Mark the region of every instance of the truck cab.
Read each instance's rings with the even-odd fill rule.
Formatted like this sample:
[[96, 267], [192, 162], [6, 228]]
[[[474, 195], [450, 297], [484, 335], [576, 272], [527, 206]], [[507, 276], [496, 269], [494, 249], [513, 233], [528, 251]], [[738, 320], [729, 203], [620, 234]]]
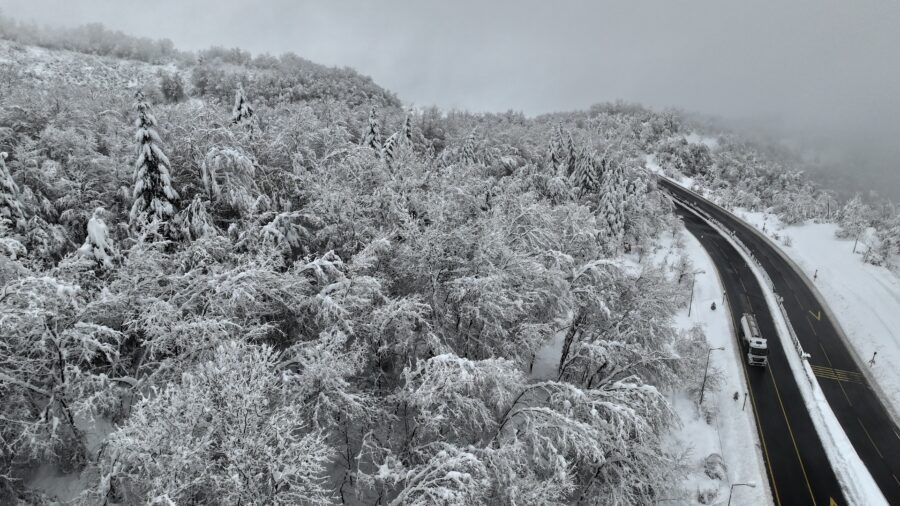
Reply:
[[741, 318], [740, 326], [741, 340], [747, 344], [747, 361], [748, 365], [760, 366], [765, 367], [768, 362], [768, 352], [767, 339], [761, 336], [755, 316], [749, 313], [744, 313]]

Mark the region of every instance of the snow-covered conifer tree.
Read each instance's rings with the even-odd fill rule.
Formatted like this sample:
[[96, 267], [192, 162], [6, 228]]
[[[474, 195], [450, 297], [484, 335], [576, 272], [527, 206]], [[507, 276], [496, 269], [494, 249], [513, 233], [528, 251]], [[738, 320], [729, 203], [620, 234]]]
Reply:
[[382, 151], [382, 156], [386, 163], [390, 166], [391, 163], [396, 155], [396, 152], [398, 148], [398, 144], [402, 138], [399, 136], [399, 132], [397, 132], [388, 137], [383, 146]]
[[232, 111], [232, 123], [237, 124], [252, 117], [254, 111], [248, 99], [247, 99], [242, 85], [238, 87], [235, 93], [235, 99]]
[[576, 157], [575, 161], [574, 170], [571, 177], [574, 185], [582, 190], [580, 192], [589, 192], [596, 191], [598, 182], [596, 179], [596, 173], [594, 165], [593, 158], [587, 154], [583, 147]]
[[477, 159], [476, 153], [477, 141], [475, 136], [477, 128], [473, 128], [466, 138], [464, 142], [462, 152], [462, 156], [463, 160], [469, 163], [474, 163]]
[[15, 226], [17, 222], [25, 217], [24, 209], [19, 199], [19, 189], [6, 167], [5, 160], [8, 156], [6, 152], [0, 152], [0, 220], [4, 219], [9, 221], [11, 226]]
[[596, 153], [591, 152], [587, 157], [587, 161], [589, 174], [588, 179], [590, 182], [591, 186], [595, 191], [599, 189], [603, 178], [604, 167], [602, 161], [598, 159]]
[[600, 194], [600, 202], [598, 208], [602, 230], [601, 239], [609, 252], [618, 251], [624, 235], [625, 182], [623, 172], [620, 164], [615, 162], [609, 165], [604, 172], [604, 179], [601, 183]]
[[572, 133], [568, 132], [565, 151], [565, 158], [564, 162], [565, 166], [565, 177], [571, 177], [575, 170], [578, 162], [579, 154], [576, 148]]
[[109, 235], [109, 231], [105, 222], [102, 217], [105, 213], [104, 207], [98, 207], [94, 211], [87, 224], [87, 236], [83, 245], [79, 248], [78, 253], [83, 256], [94, 260], [101, 266], [108, 269], [113, 267], [113, 259], [115, 255], [115, 251]]
[[554, 175], [558, 173], [565, 162], [566, 157], [564, 151], [565, 146], [563, 142], [562, 129], [561, 125], [557, 125], [552, 131], [549, 143], [548, 150], [550, 169]]
[[168, 158], [159, 146], [161, 141], [155, 129], [157, 119], [151, 114], [149, 105], [145, 100], [142, 93], [137, 91], [135, 107], [138, 113], [136, 139], [139, 143], [138, 152], [134, 173], [133, 203], [129, 217], [133, 226], [140, 217], [149, 222], [155, 220], [166, 222], [175, 214], [174, 202], [180, 197], [172, 186]]
[[407, 143], [412, 144], [413, 139], [412, 138], [412, 128], [411, 119], [410, 115], [407, 115], [404, 121], [401, 131], [401, 136]]
[[363, 145], [369, 147], [374, 150], [377, 154], [381, 154], [381, 139], [380, 126], [377, 115], [377, 109], [373, 106], [370, 111], [367, 130], [363, 140]]

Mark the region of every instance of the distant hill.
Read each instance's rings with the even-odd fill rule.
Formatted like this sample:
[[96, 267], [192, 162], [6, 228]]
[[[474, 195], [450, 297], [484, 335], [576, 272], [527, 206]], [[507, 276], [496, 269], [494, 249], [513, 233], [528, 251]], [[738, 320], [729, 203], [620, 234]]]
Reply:
[[104, 89], [142, 86], [162, 75], [178, 73], [189, 95], [217, 98], [226, 102], [230, 101], [236, 87], [241, 84], [258, 100], [274, 102], [291, 102], [332, 99], [345, 102], [351, 107], [366, 104], [399, 107], [400, 101], [394, 94], [375, 84], [370, 77], [364, 76], [352, 69], [329, 67], [312, 62], [290, 52], [276, 57], [266, 54], [253, 56], [242, 49], [214, 47], [196, 53], [177, 50], [169, 39], [153, 40], [106, 29], [101, 24], [90, 24], [74, 28], [44, 28], [0, 16], [0, 67], [7, 79], [21, 78], [38, 82], [61, 79], [63, 83]]

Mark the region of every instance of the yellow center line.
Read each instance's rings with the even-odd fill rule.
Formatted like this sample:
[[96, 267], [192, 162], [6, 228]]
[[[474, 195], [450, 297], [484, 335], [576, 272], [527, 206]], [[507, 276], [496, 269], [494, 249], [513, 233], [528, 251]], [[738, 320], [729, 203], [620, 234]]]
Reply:
[[[841, 390], [843, 395], [850, 406], [853, 407], [853, 403], [846, 391], [841, 382], [837, 382]], [[818, 345], [822, 351], [827, 363], [828, 363], [829, 367], [833, 365], [826, 351], [822, 345], [820, 340], [818, 343]], [[821, 366], [812, 366], [815, 374], [815, 368]]]
[[765, 437], [759, 417], [755, 400], [753, 389], [749, 381], [749, 372], [746, 364], [742, 359], [741, 361], [745, 374], [745, 378], [749, 391], [753, 412], [760, 438], [763, 451], [765, 455], [765, 459], [769, 474], [774, 490], [776, 506], [781, 506], [780, 496], [778, 491], [778, 487], [775, 478], [767, 448]]
[[849, 381], [861, 381], [864, 379], [861, 375], [850, 373], [835, 369], [829, 368], [821, 368], [813, 367], [812, 369], [814, 373], [819, 374], [838, 377], [845, 379]]
[[864, 431], [873, 447], [874, 447], [879, 456], [879, 457], [883, 459], [883, 456], [880, 450], [871, 437], [868, 431], [861, 420], [857, 417], [858, 422]]
[[852, 379], [855, 380], [860, 380], [864, 379], [863, 375], [859, 372], [836, 369], [832, 367], [817, 365], [810, 365], [814, 372], [820, 372]]
[[[819, 378], [828, 379], [836, 381], [840, 383], [844, 382], [861, 384], [862, 382], [860, 380], [837, 376], [826, 374], [828, 373], [814, 372], [815, 376]], [[843, 386], [841, 386], [841, 387], [843, 391]]]
[[803, 462], [801, 455], [791, 428], [789, 420], [785, 410], [783, 404], [774, 374], [771, 368], [767, 367], [768, 371], [773, 382], [778, 402], [783, 414], [794, 449], [799, 462], [804, 479], [813, 504], [815, 506], [816, 502]]

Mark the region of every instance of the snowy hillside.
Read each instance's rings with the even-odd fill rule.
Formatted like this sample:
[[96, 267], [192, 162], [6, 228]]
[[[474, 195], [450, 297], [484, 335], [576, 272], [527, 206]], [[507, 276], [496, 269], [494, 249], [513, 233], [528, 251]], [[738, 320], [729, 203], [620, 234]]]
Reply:
[[142, 62], [125, 60], [61, 50], [50, 50], [34, 46], [24, 46], [20, 44], [0, 39], [0, 73], [7, 84], [21, 80], [29, 82], [39, 86], [52, 87], [63, 85], [82, 87], [93, 90], [106, 90], [134, 88], [145, 83], [154, 81], [160, 71], [175, 72], [175, 65], [153, 65]]
[[[165, 66], [2, 42], [0, 57], [7, 70], [0, 100], [0, 330], [0, 502], [298, 504], [432, 504], [610, 503], [645, 504], [676, 495], [691, 504], [722, 494], [731, 474], [705, 479], [705, 459], [716, 452], [741, 479], [754, 468], [729, 460], [731, 451], [747, 451], [747, 419], [717, 414], [737, 378], [710, 384], [710, 399], [702, 408], [695, 393], [707, 338], [676, 317], [689, 299], [680, 261], [664, 267], [652, 263], [661, 235], [679, 227], [664, 195], [655, 188], [639, 154], [682, 127], [676, 117], [634, 107], [624, 116], [615, 104], [555, 117], [403, 110], [394, 96], [350, 69], [328, 69], [290, 54], [276, 58], [217, 48]], [[713, 426], [742, 437], [714, 448]], [[693, 447], [684, 427], [701, 432], [702, 446]]]

